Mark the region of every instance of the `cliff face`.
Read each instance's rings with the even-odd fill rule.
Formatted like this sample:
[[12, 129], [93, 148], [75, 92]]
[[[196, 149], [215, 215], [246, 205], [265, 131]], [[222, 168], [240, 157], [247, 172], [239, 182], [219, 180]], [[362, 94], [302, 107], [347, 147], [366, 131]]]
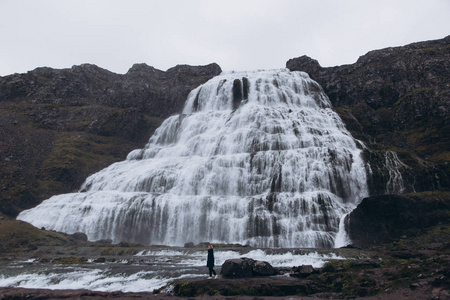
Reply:
[[[417, 236], [435, 226], [439, 229], [444, 224], [448, 224], [450, 217], [450, 201], [448, 192], [425, 192], [411, 194], [374, 196], [363, 199], [358, 208], [351, 212], [346, 223], [348, 231], [355, 246], [367, 246], [378, 244], [391, 242], [400, 238], [413, 237]], [[449, 241], [442, 241], [448, 245]]]
[[392, 178], [379, 168], [380, 163], [385, 163], [387, 150], [395, 151], [403, 164], [400, 168], [405, 184], [402, 192], [414, 192], [432, 190], [449, 190], [450, 134], [449, 110], [450, 106], [450, 36], [440, 40], [416, 43], [405, 46], [372, 51], [359, 58], [355, 64], [326, 68], [321, 67], [317, 61], [306, 56], [289, 60], [286, 65], [290, 70], [305, 71], [322, 86], [329, 97], [335, 109], [339, 113], [354, 136], [363, 141], [368, 147], [364, 154], [372, 175], [369, 183], [372, 195], [384, 194], [386, 183]]
[[33, 206], [54, 194], [76, 191], [87, 176], [103, 168], [116, 161], [123, 160], [128, 152], [145, 144], [153, 132], [167, 116], [180, 112], [188, 94], [194, 88], [222, 72], [217, 63], [204, 66], [177, 66], [164, 72], [143, 64], [134, 65], [125, 75], [116, 74], [92, 65], [86, 64], [68, 69], [57, 70], [49, 68], [39, 68], [24, 74], [16, 74], [0, 78], [0, 211], [10, 216], [14, 216], [22, 210]]

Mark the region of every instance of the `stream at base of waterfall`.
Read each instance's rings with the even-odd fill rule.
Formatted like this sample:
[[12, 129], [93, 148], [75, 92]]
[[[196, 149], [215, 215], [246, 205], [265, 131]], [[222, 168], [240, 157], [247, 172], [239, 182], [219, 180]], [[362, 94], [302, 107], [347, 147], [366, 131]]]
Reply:
[[[0, 260], [0, 287], [9, 287], [33, 289], [69, 290], [80, 289], [110, 292], [116, 291], [129, 292], [147, 292], [152, 293], [155, 289], [168, 288], [164, 292], [171, 293], [171, 281], [185, 278], [202, 279], [208, 278], [208, 270], [206, 266], [207, 249], [191, 249], [175, 247], [128, 247], [123, 249], [133, 253], [117, 255], [100, 255], [108, 246], [87, 246], [77, 248], [77, 254], [71, 253], [69, 258], [61, 253], [74, 252], [74, 247], [46, 249], [42, 246], [34, 254], [29, 251], [21, 258]], [[341, 255], [346, 255], [345, 248], [335, 254], [335, 250], [297, 249], [257, 249], [245, 247], [236, 247], [223, 249], [215, 249], [215, 269], [220, 275], [221, 266], [226, 259], [232, 259], [240, 257], [250, 257], [256, 260], [266, 261], [276, 268], [287, 269], [277, 276], [284, 277], [289, 277], [288, 270], [295, 266], [304, 265], [311, 265], [315, 268], [322, 267], [329, 259], [344, 259]], [[65, 259], [72, 259], [72, 264], [62, 263]], [[80, 259], [77, 263], [73, 263], [74, 258]]]

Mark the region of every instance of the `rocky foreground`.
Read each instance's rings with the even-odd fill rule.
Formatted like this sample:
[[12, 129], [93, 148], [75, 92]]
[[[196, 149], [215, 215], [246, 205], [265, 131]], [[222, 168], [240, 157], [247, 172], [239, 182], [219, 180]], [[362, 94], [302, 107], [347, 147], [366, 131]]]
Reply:
[[[0, 287], [0, 299], [104, 299], [108, 298], [127, 299], [170, 299], [185, 298], [208, 299], [267, 299], [275, 297], [279, 299], [335, 299], [364, 297], [368, 299], [449, 299], [450, 283], [450, 225], [443, 222], [413, 236], [404, 236], [388, 243], [366, 247], [316, 250], [325, 253], [332, 253], [348, 259], [344, 260], [331, 260], [322, 268], [314, 268], [306, 266], [293, 266], [289, 268], [275, 268], [276, 275], [270, 276], [253, 276], [242, 278], [227, 278], [220, 275], [218, 279], [210, 280], [205, 276], [177, 280], [158, 290], [143, 293], [103, 292], [83, 290], [61, 290], [27, 289], [8, 287]], [[60, 266], [77, 266], [86, 263], [87, 257], [99, 262], [115, 262], [125, 259], [136, 259], [134, 254], [153, 247], [124, 243], [113, 245], [106, 241], [94, 243], [85, 241], [83, 235], [69, 235], [35, 228], [24, 222], [3, 218], [0, 222], [0, 265], [4, 266], [13, 262], [34, 260], [33, 268], [50, 268]], [[205, 250], [204, 245], [197, 245], [192, 250]], [[216, 245], [216, 249], [223, 247], [239, 247], [235, 245]]]

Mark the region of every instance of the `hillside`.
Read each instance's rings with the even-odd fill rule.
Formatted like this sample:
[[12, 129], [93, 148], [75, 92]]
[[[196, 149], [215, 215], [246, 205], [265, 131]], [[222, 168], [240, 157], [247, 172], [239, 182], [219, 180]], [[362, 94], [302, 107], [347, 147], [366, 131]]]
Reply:
[[123, 160], [131, 149], [143, 147], [155, 130], [165, 118], [180, 111], [189, 92], [196, 87], [222, 72], [217, 63], [198, 67], [182, 65], [170, 69], [164, 72], [143, 64], [136, 64], [124, 75], [116, 74], [93, 65], [85, 64], [67, 69], [38, 68], [25, 74], [15, 74], [0, 78], [0, 211], [13, 218], [22, 210], [37, 205], [41, 201], [53, 195], [77, 190], [87, 176], [117, 161]]

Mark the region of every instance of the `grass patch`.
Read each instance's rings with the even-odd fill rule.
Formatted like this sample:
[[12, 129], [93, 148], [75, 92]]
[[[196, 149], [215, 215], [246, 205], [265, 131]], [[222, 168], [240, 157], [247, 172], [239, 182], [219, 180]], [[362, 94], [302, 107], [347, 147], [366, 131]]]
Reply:
[[0, 252], [12, 252], [27, 249], [34, 250], [39, 246], [52, 246], [69, 245], [75, 243], [72, 238], [68, 235], [60, 233], [38, 229], [30, 224], [22, 221], [5, 219], [7, 220], [0, 220]]

